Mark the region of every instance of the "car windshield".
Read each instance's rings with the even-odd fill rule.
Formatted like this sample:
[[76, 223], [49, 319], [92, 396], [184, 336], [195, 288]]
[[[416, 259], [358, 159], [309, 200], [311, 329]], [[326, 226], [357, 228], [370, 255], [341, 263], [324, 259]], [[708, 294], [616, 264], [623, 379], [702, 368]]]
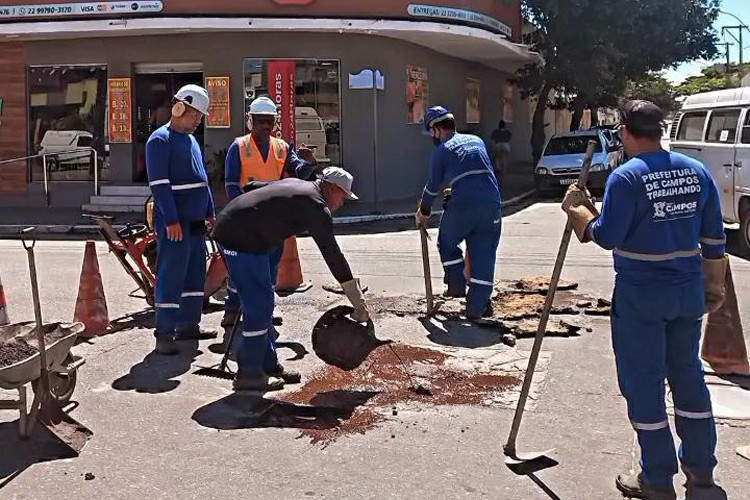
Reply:
[[545, 153], [545, 156], [553, 156], [575, 154], [585, 154], [589, 140], [594, 140], [597, 144], [595, 152], [602, 152], [601, 142], [594, 136], [576, 136], [574, 137], [559, 137], [551, 139], [547, 146]]

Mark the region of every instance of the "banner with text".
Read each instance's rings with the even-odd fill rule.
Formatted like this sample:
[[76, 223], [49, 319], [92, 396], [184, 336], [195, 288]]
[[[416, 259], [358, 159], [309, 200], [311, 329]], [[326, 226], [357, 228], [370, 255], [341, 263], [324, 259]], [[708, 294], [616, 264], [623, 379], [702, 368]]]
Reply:
[[109, 127], [108, 134], [110, 143], [132, 143], [132, 111], [131, 78], [108, 78], [109, 114]]
[[273, 133], [277, 137], [282, 138], [290, 143], [296, 143], [296, 118], [295, 113], [296, 109], [296, 62], [293, 60], [269, 60], [267, 65], [269, 97], [276, 103], [278, 109], [279, 117]]

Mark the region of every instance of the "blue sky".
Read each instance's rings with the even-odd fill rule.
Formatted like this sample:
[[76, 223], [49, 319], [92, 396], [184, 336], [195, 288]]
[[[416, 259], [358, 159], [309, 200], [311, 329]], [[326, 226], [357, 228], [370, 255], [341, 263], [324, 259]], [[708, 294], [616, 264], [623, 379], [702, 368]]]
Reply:
[[[689, 76], [699, 74], [702, 68], [715, 62], [724, 61], [725, 57], [724, 47], [720, 47], [721, 57], [716, 61], [706, 61], [702, 60], [684, 64], [673, 70], [668, 70], [666, 73], [667, 78], [674, 82], [679, 83]], [[741, 19], [745, 25], [750, 26], [750, 0], [723, 0], [721, 9], [735, 15]], [[739, 52], [737, 44], [728, 33], [724, 38], [721, 34], [721, 26], [735, 26], [739, 24], [733, 17], [724, 14], [720, 14], [714, 26], [719, 35], [721, 42], [727, 41], [735, 44], [730, 49], [731, 58], [732, 62], [737, 62], [739, 58]], [[750, 31], [745, 30], [743, 44], [745, 46], [744, 55], [745, 62], [750, 62]], [[737, 37], [737, 29], [732, 31]]]

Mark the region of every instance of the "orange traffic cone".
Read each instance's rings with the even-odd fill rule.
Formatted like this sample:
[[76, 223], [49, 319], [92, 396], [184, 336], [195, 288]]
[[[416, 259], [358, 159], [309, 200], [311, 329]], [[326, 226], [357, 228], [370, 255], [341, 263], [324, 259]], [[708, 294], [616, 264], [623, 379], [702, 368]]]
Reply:
[[7, 309], [7, 304], [1, 278], [0, 279], [0, 326], [7, 325], [10, 323], [8, 314]]
[[74, 321], [83, 323], [86, 328], [81, 336], [92, 337], [106, 333], [109, 323], [107, 305], [94, 242], [87, 241], [85, 250], [78, 295], [74, 316]]
[[750, 375], [750, 367], [737, 300], [730, 267], [727, 266], [725, 285], [725, 301], [722, 307], [716, 312], [709, 314], [706, 327], [701, 354], [702, 359], [708, 363], [717, 374], [728, 375]]
[[279, 264], [278, 274], [276, 282], [276, 291], [286, 293], [300, 293], [308, 290], [313, 286], [309, 283], [306, 283], [303, 278], [300, 261], [297, 248], [296, 237], [293, 236], [286, 239], [284, 243], [283, 255]]

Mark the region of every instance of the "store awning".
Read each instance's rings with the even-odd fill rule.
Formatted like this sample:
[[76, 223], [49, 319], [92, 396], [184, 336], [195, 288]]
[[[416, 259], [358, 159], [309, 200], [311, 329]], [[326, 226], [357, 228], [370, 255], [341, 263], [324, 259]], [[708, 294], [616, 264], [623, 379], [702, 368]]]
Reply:
[[527, 46], [511, 42], [505, 36], [474, 27], [427, 22], [349, 19], [225, 18], [199, 17], [156, 17], [110, 20], [103, 19], [47, 22], [31, 22], [0, 24], [0, 40], [38, 40], [101, 37], [134, 36], [153, 34], [225, 32], [279, 32], [288, 31], [318, 33], [346, 33], [379, 36], [402, 40], [458, 58], [479, 63], [499, 70], [512, 71], [524, 64], [541, 60], [539, 55], [528, 50]]

